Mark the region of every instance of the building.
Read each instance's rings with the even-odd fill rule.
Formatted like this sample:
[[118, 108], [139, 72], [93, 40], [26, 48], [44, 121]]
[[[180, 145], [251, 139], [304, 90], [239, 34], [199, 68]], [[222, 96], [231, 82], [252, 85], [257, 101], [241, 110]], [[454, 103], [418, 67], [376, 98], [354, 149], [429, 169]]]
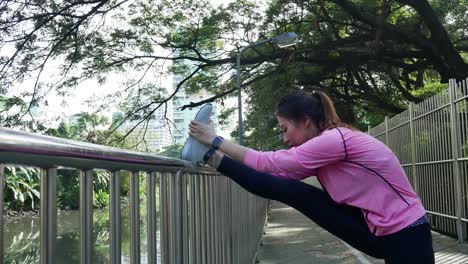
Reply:
[[[124, 122], [118, 129], [121, 133], [126, 133], [134, 128], [126, 140], [131, 145], [135, 145], [135, 150], [145, 152], [154, 153], [159, 152], [164, 148], [172, 144], [173, 142], [171, 122], [172, 122], [172, 102], [167, 104], [167, 110], [163, 107], [162, 107], [156, 111], [148, 123], [144, 121], [139, 125], [140, 120]], [[113, 121], [122, 118], [123, 114], [119, 112], [113, 114]]]
[[[169, 100], [166, 104], [161, 105], [152, 115], [148, 122], [139, 120], [131, 121], [127, 121], [118, 129], [122, 133], [126, 133], [136, 126], [129, 136], [128, 141], [131, 145], [137, 145], [135, 149], [138, 151], [154, 153], [161, 152], [164, 148], [173, 144], [173, 129], [172, 125], [173, 119], [173, 101]], [[141, 102], [141, 105], [149, 104], [153, 100], [160, 100], [152, 95], [159, 95], [163, 98], [167, 98], [173, 91], [173, 74], [171, 70], [172, 63], [166, 62], [159, 64], [153, 65], [152, 69], [146, 74], [148, 78], [142, 85], [145, 89], [145, 96], [141, 99], [147, 102]], [[113, 120], [120, 115], [122, 118], [122, 113], [114, 113]], [[132, 74], [138, 76], [138, 74]]]
[[[189, 125], [190, 121], [194, 119], [200, 108], [201, 107], [192, 108], [188, 108], [182, 111], [180, 108], [185, 105], [189, 104], [192, 102], [198, 102], [202, 100], [206, 99], [212, 96], [211, 94], [205, 91], [201, 91], [195, 94], [187, 94], [184, 89], [180, 89], [173, 99], [173, 106], [174, 140], [174, 144], [184, 144], [189, 135]], [[215, 130], [218, 126], [218, 119], [219, 107], [217, 103], [213, 103], [213, 114], [211, 118], [214, 124]], [[174, 75], [174, 86], [180, 82], [182, 78], [181, 76]]]

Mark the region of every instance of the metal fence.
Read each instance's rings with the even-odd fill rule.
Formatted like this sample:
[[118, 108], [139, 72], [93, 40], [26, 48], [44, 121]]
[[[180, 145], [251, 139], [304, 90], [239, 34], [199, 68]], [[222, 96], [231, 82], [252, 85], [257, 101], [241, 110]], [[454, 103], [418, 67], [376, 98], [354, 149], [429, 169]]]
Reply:
[[386, 117], [384, 122], [373, 128], [369, 128], [368, 133], [386, 144], [393, 150], [400, 160], [407, 175], [414, 188], [421, 198], [424, 205], [430, 216], [431, 223], [434, 230], [458, 238], [459, 242], [466, 241], [467, 236], [468, 216], [468, 79], [460, 82], [450, 80], [448, 89], [418, 104], [411, 103], [407, 110], [391, 118]]
[[[121, 207], [120, 192], [121, 180], [120, 171], [130, 171], [130, 227], [131, 231], [130, 252], [130, 263], [135, 264], [141, 262], [140, 245], [140, 215], [139, 178], [142, 173], [146, 176], [147, 211], [147, 241], [148, 263], [157, 263], [159, 254], [162, 263], [227, 264], [251, 263], [255, 261], [255, 257], [265, 224], [268, 201], [248, 193], [227, 178], [208, 168], [197, 168], [184, 161], [69, 140], [0, 128], [0, 186], [4, 185], [4, 166], [33, 166], [41, 168], [40, 205], [40, 264], [56, 264], [57, 222], [57, 170], [65, 167], [80, 170], [80, 263], [87, 264], [92, 263], [93, 242], [93, 169], [104, 169], [110, 171], [110, 259], [112, 264], [121, 262], [122, 245], [121, 234]], [[0, 217], [0, 260], [3, 260], [3, 217]], [[3, 188], [0, 188], [0, 213], [3, 213]], [[157, 244], [157, 229], [160, 230], [160, 248]], [[160, 200], [160, 208], [157, 208], [157, 196]], [[157, 209], [161, 211], [159, 220], [156, 213]]]

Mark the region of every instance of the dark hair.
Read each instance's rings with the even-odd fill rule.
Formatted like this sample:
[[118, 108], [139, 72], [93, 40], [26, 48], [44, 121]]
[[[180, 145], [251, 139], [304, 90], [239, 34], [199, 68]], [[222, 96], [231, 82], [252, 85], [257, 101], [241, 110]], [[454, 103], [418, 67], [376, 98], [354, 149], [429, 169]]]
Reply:
[[311, 119], [316, 125], [320, 132], [339, 126], [351, 127], [340, 120], [338, 115], [331, 99], [324, 92], [317, 92], [309, 93], [300, 91], [296, 91], [281, 98], [277, 106], [277, 115], [295, 121], [302, 121], [306, 117], [310, 117]]

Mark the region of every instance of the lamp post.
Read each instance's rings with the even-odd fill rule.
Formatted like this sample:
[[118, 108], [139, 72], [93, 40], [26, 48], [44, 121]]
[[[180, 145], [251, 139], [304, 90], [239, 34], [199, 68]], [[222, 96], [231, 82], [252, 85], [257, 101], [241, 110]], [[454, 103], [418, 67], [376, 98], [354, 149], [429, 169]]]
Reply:
[[237, 80], [238, 98], [239, 132], [239, 144], [242, 145], [244, 144], [243, 139], [243, 125], [242, 112], [241, 89], [241, 57], [243, 52], [248, 49], [254, 47], [261, 45], [265, 43], [274, 43], [280, 48], [284, 48], [298, 44], [297, 43], [297, 34], [293, 32], [285, 32], [273, 38], [263, 40], [256, 42], [244, 47], [242, 47], [237, 55]]

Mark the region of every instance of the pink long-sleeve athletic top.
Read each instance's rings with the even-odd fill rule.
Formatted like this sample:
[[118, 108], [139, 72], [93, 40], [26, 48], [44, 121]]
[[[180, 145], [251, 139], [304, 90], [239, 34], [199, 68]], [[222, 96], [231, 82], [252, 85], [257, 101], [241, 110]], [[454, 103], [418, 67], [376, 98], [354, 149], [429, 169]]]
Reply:
[[271, 173], [281, 177], [301, 180], [312, 175], [317, 176], [323, 187], [335, 202], [360, 208], [371, 232], [378, 236], [391, 234], [403, 229], [417, 220], [426, 213], [419, 198], [413, 190], [399, 161], [392, 151], [384, 144], [376, 139], [362, 132], [356, 131], [343, 127], [327, 130], [299, 146], [284, 150], [261, 152], [253, 150], [248, 150], [242, 162], [258, 171]]

